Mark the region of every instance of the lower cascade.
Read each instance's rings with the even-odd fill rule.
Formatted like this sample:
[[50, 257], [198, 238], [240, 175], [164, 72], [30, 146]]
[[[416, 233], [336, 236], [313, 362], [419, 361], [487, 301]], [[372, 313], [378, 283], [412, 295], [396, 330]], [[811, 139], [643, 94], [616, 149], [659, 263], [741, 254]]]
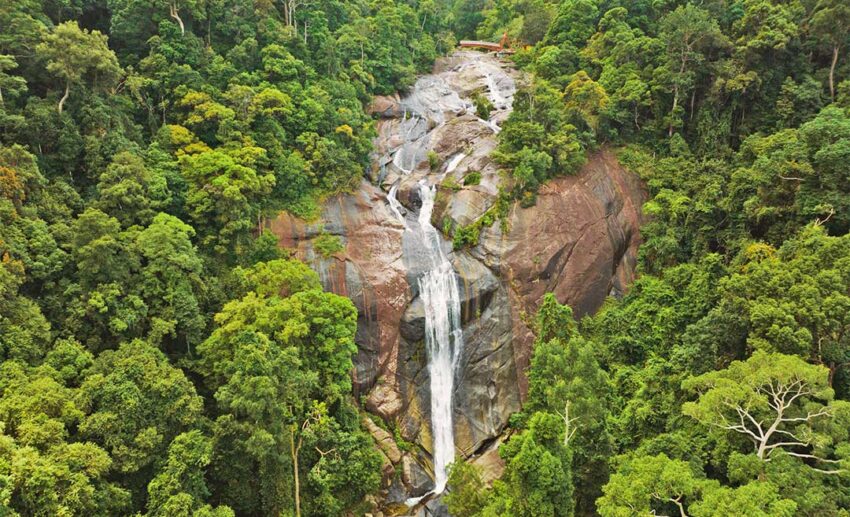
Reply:
[[[405, 223], [406, 228], [417, 232], [430, 268], [418, 278], [418, 286], [425, 313], [425, 339], [428, 361], [427, 365], [430, 379], [430, 402], [433, 444], [434, 488], [428, 495], [442, 494], [446, 486], [448, 465], [454, 460], [455, 448], [453, 426], [453, 397], [455, 374], [463, 346], [463, 337], [461, 323], [461, 306], [457, 278], [452, 265], [442, 248], [440, 235], [431, 223], [437, 186], [431, 186], [423, 179], [419, 184], [421, 207], [417, 220], [419, 226], [415, 230]], [[387, 197], [396, 214], [400, 215], [395, 207], [395, 188]], [[413, 506], [425, 496], [408, 499], [407, 504]]]
[[455, 372], [463, 345], [460, 298], [457, 280], [451, 263], [442, 250], [439, 235], [431, 223], [436, 187], [429, 187], [423, 180], [420, 184], [420, 193], [422, 205], [418, 219], [423, 239], [423, 246], [428, 250], [433, 268], [419, 278], [419, 287], [425, 311], [426, 327], [425, 337], [428, 356], [428, 367], [430, 378], [432, 431], [433, 435], [433, 454], [435, 481], [434, 494], [442, 493], [447, 483], [447, 467], [454, 459], [455, 451], [453, 429], [453, 396]]

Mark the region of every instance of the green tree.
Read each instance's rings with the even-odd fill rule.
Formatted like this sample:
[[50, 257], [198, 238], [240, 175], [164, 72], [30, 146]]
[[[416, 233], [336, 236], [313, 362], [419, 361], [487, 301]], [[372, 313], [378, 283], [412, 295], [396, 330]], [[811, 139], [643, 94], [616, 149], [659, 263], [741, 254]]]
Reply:
[[537, 324], [538, 334], [528, 374], [529, 390], [524, 412], [530, 414], [541, 411], [560, 416], [564, 425], [564, 446], [571, 450], [571, 469], [576, 496], [577, 514], [593, 514], [594, 503], [607, 479], [607, 463], [612, 451], [612, 441], [608, 428], [609, 380], [594, 356], [595, 345], [579, 335], [569, 307], [559, 304], [552, 293], [546, 293], [538, 313]]
[[830, 450], [819, 445], [827, 442], [818, 437], [818, 422], [834, 417], [835, 410], [829, 403], [834, 395], [828, 384], [828, 370], [822, 366], [810, 365], [796, 357], [757, 351], [746, 361], [735, 361], [727, 369], [707, 373], [683, 382], [684, 388], [699, 392], [698, 401], [683, 404], [683, 413], [711, 426], [736, 434], [751, 441], [756, 457], [765, 463], [778, 453], [813, 461], [811, 468], [827, 473], [839, 473], [841, 469], [835, 467], [841, 461], [829, 458]]
[[[5, 109], [5, 98], [14, 98], [18, 96], [27, 89], [26, 82], [23, 78], [18, 76], [9, 74], [8, 71], [13, 70], [19, 66], [14, 56], [8, 55], [0, 55], [0, 109]], [[4, 97], [4, 91], [6, 92]]]
[[693, 501], [698, 499], [702, 489], [703, 481], [685, 461], [669, 459], [664, 453], [656, 456], [642, 456], [624, 462], [603, 489], [605, 495], [597, 501], [597, 508], [601, 517], [616, 517], [639, 514], [652, 514], [669, 509], [683, 517], [687, 515], [685, 508]]
[[711, 50], [728, 44], [726, 37], [721, 31], [717, 23], [708, 12], [691, 4], [687, 4], [677, 8], [661, 21], [659, 29], [659, 38], [667, 42], [666, 62], [662, 76], [669, 77], [669, 84], [672, 88], [672, 107], [670, 111], [669, 136], [673, 135], [674, 128], [680, 126], [682, 117], [680, 102], [681, 97], [689, 92], [694, 86], [698, 69], [702, 66]]
[[11, 515], [73, 515], [77, 514], [102, 515], [122, 513], [129, 508], [130, 494], [109, 479], [114, 468], [108, 452], [92, 442], [73, 443], [68, 440], [69, 434], [79, 423], [84, 414], [75, 399], [75, 392], [58, 381], [56, 371], [50, 367], [30, 370], [15, 361], [6, 361], [0, 368], [0, 450], [0, 477], [3, 481], [2, 497], [0, 509]]
[[175, 437], [199, 424], [203, 403], [191, 382], [182, 371], [171, 365], [165, 355], [144, 341], [136, 340], [122, 345], [116, 350], [103, 351], [97, 358], [80, 388], [78, 402], [86, 414], [79, 422], [79, 432], [81, 436], [98, 444], [109, 452], [113, 462], [113, 468], [122, 475], [125, 485], [133, 491], [137, 501], [142, 499], [147, 483], [156, 465], [165, 460], [168, 446]]
[[527, 430], [513, 437], [505, 444], [500, 447], [499, 453], [506, 463], [504, 475], [501, 480], [502, 486], [496, 489], [496, 501], [489, 501], [488, 506], [503, 506], [509, 515], [520, 517], [572, 517], [574, 507], [571, 468], [571, 452], [565, 444], [568, 432], [561, 417], [548, 413], [538, 412], [531, 416]]
[[[301, 508], [305, 493], [316, 500], [303, 504], [308, 510], [313, 504], [337, 514], [354, 502], [347, 498], [376, 486], [379, 480], [375, 474], [379, 465], [376, 454], [365, 452], [371, 442], [360, 434], [357, 418], [353, 422], [345, 416], [350, 409], [346, 397], [351, 389], [350, 371], [353, 365], [356, 312], [349, 300], [321, 291], [316, 276], [303, 265], [280, 260], [255, 266], [245, 274], [246, 286], [251, 289], [242, 298], [228, 303], [216, 317], [217, 329], [197, 348], [201, 358], [198, 366], [213, 390], [220, 412], [216, 425], [217, 440], [224, 448], [217, 451], [213, 466], [216, 479], [223, 484], [223, 498], [237, 511], [281, 512], [286, 508]], [[360, 479], [358, 490], [339, 491], [351, 479]]]
[[485, 485], [482, 480], [480, 468], [471, 463], [463, 461], [455, 461], [449, 467], [448, 483], [449, 491], [443, 498], [450, 514], [456, 517], [477, 517], [486, 505], [486, 498]]
[[274, 184], [274, 176], [262, 168], [262, 161], [265, 157], [264, 150], [252, 146], [244, 149], [222, 150], [204, 150], [195, 154], [187, 154], [180, 157], [180, 165], [189, 184], [186, 201], [188, 212], [202, 236], [202, 242], [222, 254], [238, 248], [246, 239], [248, 230], [253, 227], [254, 217], [259, 215], [259, 203], [262, 195], [268, 193]]
[[702, 472], [697, 472], [685, 461], [671, 459], [662, 453], [655, 456], [639, 456], [624, 460], [605, 488], [605, 495], [598, 500], [598, 511], [604, 517], [615, 517], [639, 514], [657, 514], [662, 511], [686, 517], [690, 515], [701, 517], [718, 517], [726, 515], [747, 516], [795, 516], [796, 505], [792, 500], [782, 498], [776, 486], [770, 483], [755, 481], [736, 488], [721, 486], [717, 481], [706, 479]]
[[151, 224], [137, 235], [134, 243], [142, 258], [139, 281], [135, 290], [145, 302], [148, 309], [149, 322], [148, 339], [154, 346], [164, 342], [168, 351], [178, 351], [178, 345], [188, 353], [200, 341], [206, 322], [202, 309], [202, 300], [205, 293], [205, 284], [203, 280], [204, 268], [203, 262], [191, 240], [194, 235], [192, 228], [175, 217], [161, 213], [155, 216]]
[[204, 503], [210, 494], [204, 478], [204, 468], [211, 462], [213, 446], [210, 439], [196, 429], [176, 436], [169, 446], [165, 463], [148, 485], [148, 516], [178, 516], [233, 517], [233, 512], [227, 507], [221, 506], [214, 509]]
[[567, 43], [577, 49], [584, 46], [588, 39], [594, 34], [600, 13], [598, 3], [593, 0], [562, 0], [559, 5], [557, 13], [549, 26], [543, 44], [561, 46]]
[[573, 75], [564, 92], [566, 107], [569, 113], [573, 114], [574, 119], [583, 122], [595, 135], [598, 131], [600, 123], [600, 114], [604, 112], [609, 102], [608, 95], [600, 84], [594, 81], [582, 70]]
[[845, 288], [848, 273], [844, 264], [849, 253], [847, 237], [828, 237], [821, 227], [814, 225], [805, 229], [795, 239], [790, 239], [778, 250], [762, 245], [753, 245], [744, 249], [741, 255], [742, 269], [723, 281], [721, 285], [721, 303], [713, 312], [736, 313], [742, 316], [747, 346], [752, 349], [793, 354], [812, 360], [827, 367], [829, 385], [837, 388], [842, 395], [847, 392], [845, 368], [850, 360], [850, 352], [844, 338], [850, 326], [843, 307], [850, 303]]
[[46, 61], [47, 71], [63, 83], [64, 93], [58, 103], [57, 109], [60, 114], [73, 86], [80, 83], [87, 83], [94, 87], [108, 89], [116, 82], [121, 71], [114, 53], [108, 48], [107, 37], [98, 31], [90, 31], [80, 28], [77, 22], [66, 22], [57, 26], [52, 33], [46, 35], [36, 49], [40, 58]]
[[831, 99], [835, 100], [835, 71], [842, 48], [847, 45], [850, 40], [850, 6], [839, 0], [820, 0], [816, 5], [810, 21], [810, 28], [816, 37], [822, 40], [824, 45], [830, 49], [832, 54], [829, 72], [829, 87]]
[[98, 193], [97, 208], [119, 220], [125, 228], [136, 224], [145, 225], [149, 223], [156, 211], [168, 203], [169, 194], [166, 179], [161, 176], [154, 176], [147, 168], [142, 158], [129, 152], [122, 152], [115, 155], [107, 169], [101, 176], [97, 185]]

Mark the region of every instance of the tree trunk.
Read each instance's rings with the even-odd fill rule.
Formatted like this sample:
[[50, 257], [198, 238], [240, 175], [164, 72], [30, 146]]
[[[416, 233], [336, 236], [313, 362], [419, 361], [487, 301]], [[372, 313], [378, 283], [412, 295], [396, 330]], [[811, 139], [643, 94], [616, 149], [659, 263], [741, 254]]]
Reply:
[[290, 27], [295, 27], [297, 33], [297, 27], [295, 19], [296, 0], [286, 0], [284, 5], [285, 17], [285, 24]]
[[672, 137], [674, 129], [674, 124], [673, 117], [678, 104], [678, 97], [679, 91], [678, 86], [674, 86], [674, 98], [672, 107], [671, 112], [671, 118], [668, 131], [668, 137]]
[[833, 49], [833, 56], [830, 69], [829, 76], [829, 83], [831, 98], [834, 102], [835, 97], [834, 82], [834, 74], [838, 59], [839, 55], [839, 46], [835, 45]]
[[687, 513], [686, 513], [683, 505], [681, 502], [681, 495], [680, 497], [673, 499], [674, 498], [669, 499], [678, 507], [680, 514], [681, 517], [688, 517]]
[[64, 104], [68, 98], [69, 97], [70, 87], [70, 81], [67, 81], [63, 97], [60, 100], [58, 104], [58, 112], [60, 115], [63, 111], [63, 108]]
[[[668, 137], [672, 137], [674, 127], [673, 126], [673, 118], [675, 111], [678, 106], [679, 90], [679, 85], [678, 83], [674, 85], [674, 97], [673, 104], [671, 112], [671, 118], [668, 133]], [[679, 74], [680, 79], [684, 72], [687, 60], [683, 56], [680, 67]]]
[[689, 124], [693, 124], [695, 105], [696, 87], [692, 92], [690, 103], [690, 107]]
[[301, 444], [300, 438], [298, 446], [297, 448], [295, 444], [295, 427], [293, 426], [290, 433], [290, 438], [291, 452], [293, 464], [294, 480], [294, 495], [295, 501], [296, 517], [301, 517], [300, 496], [300, 482], [299, 473], [298, 450]]
[[181, 32], [181, 36], [185, 35], [185, 28], [184, 23], [180, 16], [179, 16], [176, 4], [170, 4], [170, 16], [176, 20], [179, 25]]

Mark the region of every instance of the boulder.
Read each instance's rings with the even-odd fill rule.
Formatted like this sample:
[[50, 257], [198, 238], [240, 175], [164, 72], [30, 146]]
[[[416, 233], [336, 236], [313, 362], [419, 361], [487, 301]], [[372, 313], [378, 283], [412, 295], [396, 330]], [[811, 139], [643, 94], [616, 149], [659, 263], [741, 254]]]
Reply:
[[505, 463], [499, 454], [498, 449], [504, 442], [501, 436], [485, 447], [480, 453], [469, 460], [472, 464], [479, 468], [481, 473], [481, 479], [487, 486], [491, 486], [494, 480], [501, 478], [505, 468]]
[[410, 497], [419, 497], [424, 495], [430, 491], [433, 485], [433, 475], [430, 470], [426, 470], [427, 461], [415, 460], [412, 454], [405, 454], [402, 459], [402, 479], [406, 487], [408, 487]]
[[379, 426], [367, 416], [362, 416], [361, 421], [362, 425], [371, 435], [381, 450], [393, 464], [397, 464], [401, 459], [402, 454], [393, 437], [390, 433]]
[[378, 382], [367, 396], [366, 405], [367, 410], [377, 415], [386, 420], [389, 420], [398, 415], [403, 407], [403, 402], [397, 390], [393, 386]]
[[383, 118], [395, 118], [403, 115], [400, 98], [398, 94], [390, 96], [375, 96], [367, 108], [367, 113], [371, 115]]

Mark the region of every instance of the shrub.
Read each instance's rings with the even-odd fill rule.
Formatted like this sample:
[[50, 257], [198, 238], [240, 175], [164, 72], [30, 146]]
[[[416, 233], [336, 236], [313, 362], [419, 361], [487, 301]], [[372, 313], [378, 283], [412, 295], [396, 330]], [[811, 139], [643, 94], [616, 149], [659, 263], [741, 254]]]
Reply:
[[476, 115], [480, 118], [484, 120], [489, 120], [491, 112], [494, 107], [491, 101], [486, 95], [482, 95], [480, 92], [476, 92], [473, 96], [473, 102], [476, 109]]
[[329, 258], [335, 254], [343, 250], [344, 248], [340, 238], [338, 236], [325, 233], [322, 233], [313, 240], [313, 247], [322, 257]]
[[472, 171], [465, 176], [462, 183], [466, 186], [472, 186], [479, 185], [481, 180], [481, 173], [477, 171]]
[[440, 167], [441, 163], [440, 157], [436, 152], [432, 151], [428, 151], [427, 156], [429, 164], [430, 170], [435, 171]]
[[462, 186], [457, 180], [457, 179], [452, 176], [447, 176], [443, 181], [440, 188], [444, 188], [452, 190], [454, 192], [461, 190]]

